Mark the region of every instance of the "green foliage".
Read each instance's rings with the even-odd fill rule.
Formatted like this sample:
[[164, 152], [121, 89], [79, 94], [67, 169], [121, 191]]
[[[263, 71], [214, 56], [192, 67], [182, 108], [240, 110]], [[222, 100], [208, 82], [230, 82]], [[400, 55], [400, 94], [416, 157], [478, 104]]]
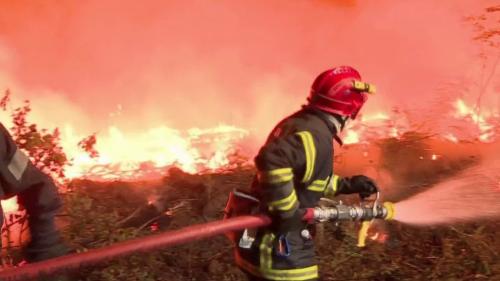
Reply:
[[[44, 129], [39, 129], [37, 125], [28, 121], [28, 116], [31, 111], [30, 101], [26, 100], [23, 106], [13, 109], [11, 114], [13, 126], [10, 131], [14, 140], [19, 148], [26, 152], [36, 167], [49, 174], [60, 181], [64, 180], [64, 168], [68, 164], [68, 160], [60, 143], [60, 133], [57, 127], [51, 131]], [[0, 109], [6, 111], [10, 100], [11, 94], [10, 90], [6, 90], [3, 97], [0, 100]]]
[[36, 124], [28, 122], [27, 117], [31, 109], [29, 101], [25, 101], [24, 106], [15, 109], [12, 116], [14, 126], [11, 129], [12, 135], [18, 147], [26, 151], [33, 163], [40, 169], [45, 172], [50, 174], [59, 179], [64, 179], [64, 168], [68, 161], [67, 157], [60, 144], [60, 133], [57, 128], [52, 131], [51, 132], [45, 129], [38, 129]]

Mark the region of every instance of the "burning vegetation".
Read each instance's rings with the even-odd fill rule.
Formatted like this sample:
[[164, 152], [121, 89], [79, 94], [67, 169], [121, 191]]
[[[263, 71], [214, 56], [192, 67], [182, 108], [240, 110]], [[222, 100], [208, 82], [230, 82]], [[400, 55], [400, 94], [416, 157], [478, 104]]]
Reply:
[[[472, 85], [462, 81], [439, 88], [439, 110], [435, 113], [431, 105], [426, 107], [426, 116], [422, 116], [422, 110], [409, 110], [400, 108], [363, 115], [344, 133], [344, 147], [335, 149], [335, 170], [340, 175], [365, 174], [378, 180], [384, 200], [396, 202], [396, 221], [373, 224], [369, 234], [368, 247], [361, 249], [356, 247], [357, 232], [360, 226], [356, 224], [323, 224], [318, 226], [317, 239], [321, 270], [325, 280], [500, 280], [500, 240], [496, 234], [500, 229], [500, 179], [498, 175], [500, 143], [500, 108], [485, 101], [499, 61], [498, 29], [490, 28], [490, 14], [498, 14], [500, 8], [492, 5], [482, 15], [465, 19], [475, 27], [477, 35], [474, 39], [481, 45], [479, 82]], [[28, 121], [31, 105], [27, 100], [23, 106], [11, 110], [12, 123], [11, 132], [19, 147], [27, 153], [35, 165], [56, 179], [64, 198], [64, 210], [58, 222], [66, 238], [77, 251], [103, 247], [121, 241], [204, 222], [220, 219], [229, 190], [248, 187], [255, 172], [251, 159], [255, 151], [246, 151], [253, 132], [244, 128], [220, 124], [211, 128], [182, 130], [161, 126], [130, 132], [115, 126], [87, 135], [78, 135], [75, 124], [48, 131]], [[79, 271], [76, 278], [87, 281], [136, 280], [247, 280], [233, 264], [230, 244], [222, 236], [209, 240], [124, 258]], [[2, 229], [1, 267], [11, 268], [21, 260], [19, 246], [26, 241], [26, 219], [21, 207], [14, 198], [2, 202], [7, 221]], [[129, 225], [123, 224], [137, 209], [161, 197], [166, 206], [167, 212], [152, 219]], [[11, 107], [11, 93], [7, 90], [0, 102], [0, 108], [7, 112]], [[352, 197], [339, 198], [348, 203], [357, 203]], [[471, 92], [477, 93], [477, 99], [471, 99]], [[498, 88], [489, 95], [498, 95]]]
[[[384, 114], [365, 116], [346, 133], [349, 140], [334, 159], [339, 174], [367, 173], [377, 179], [381, 186], [384, 199], [397, 202], [403, 200], [399, 219], [411, 224], [403, 226], [397, 222], [375, 224], [370, 231], [368, 247], [363, 249], [356, 248], [357, 224], [320, 225], [317, 238], [320, 261], [326, 280], [397, 280], [426, 278], [432, 280], [447, 278], [483, 279], [499, 277], [498, 265], [500, 242], [493, 233], [499, 228], [498, 189], [488, 188], [496, 174], [488, 167], [491, 178], [481, 180], [481, 192], [477, 194], [473, 179], [455, 179], [457, 175], [464, 174], [471, 168], [483, 167], [498, 150], [497, 115], [484, 116], [469, 108], [462, 100], [457, 100], [448, 115], [458, 132], [478, 131], [467, 139], [455, 132], [436, 134], [414, 130], [409, 118], [390, 118]], [[254, 172], [252, 165], [237, 147], [248, 133], [244, 130], [223, 125], [209, 130], [192, 130], [184, 139], [178, 131], [163, 129], [146, 133], [146, 137], [121, 135], [118, 131], [103, 138], [103, 143], [122, 145], [141, 140], [152, 145], [144, 148], [154, 160], [145, 160], [145, 156], [118, 158], [118, 154], [107, 154], [106, 146], [99, 146], [101, 138], [97, 133], [85, 138], [75, 144], [79, 150], [65, 152], [59, 130], [41, 130], [27, 120], [31, 107], [27, 104], [13, 111], [13, 134], [19, 145], [39, 167], [59, 180], [65, 200], [65, 211], [59, 222], [67, 238], [78, 251], [106, 246], [124, 240], [221, 218], [228, 191], [248, 187]], [[132, 280], [207, 280], [245, 280], [240, 271], [233, 266], [230, 245], [225, 239], [218, 237], [206, 242], [198, 242], [139, 256], [120, 259], [101, 266], [83, 270], [79, 276], [85, 280], [114, 280], [126, 278]], [[23, 234], [25, 219], [13, 200], [3, 201], [4, 209], [10, 215], [3, 229], [4, 241], [3, 266], [14, 265], [19, 258], [17, 247], [26, 238]], [[168, 206], [164, 215], [137, 225], [124, 227], [121, 223], [139, 207], [160, 196]], [[410, 226], [418, 223], [425, 227]]]

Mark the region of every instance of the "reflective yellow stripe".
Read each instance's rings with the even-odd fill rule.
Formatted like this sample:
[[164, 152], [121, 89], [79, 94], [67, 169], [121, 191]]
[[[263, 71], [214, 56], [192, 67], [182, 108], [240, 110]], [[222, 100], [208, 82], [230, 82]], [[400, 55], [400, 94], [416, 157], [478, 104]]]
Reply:
[[338, 175], [334, 175], [332, 179], [328, 185], [328, 186], [325, 191], [325, 195], [329, 196], [330, 195], [334, 196], [337, 191], [338, 187], [338, 182], [340, 178]]
[[291, 210], [295, 206], [298, 201], [296, 194], [294, 194], [293, 199], [285, 205], [279, 208], [277, 208], [278, 210], [283, 211], [287, 211]]
[[235, 262], [239, 267], [255, 276], [271, 280], [294, 281], [301, 281], [319, 278], [318, 271], [318, 266], [316, 265], [308, 267], [295, 269], [282, 269], [260, 268], [254, 265], [242, 258], [237, 250], [235, 250]]
[[312, 184], [307, 187], [308, 190], [318, 192], [324, 192], [326, 185], [326, 180], [316, 180], [312, 182]]
[[273, 170], [267, 172], [268, 175], [272, 176], [279, 175], [283, 175], [292, 173], [292, 168], [282, 168]]
[[338, 175], [334, 175], [333, 179], [332, 180], [332, 191], [334, 195], [337, 192], [338, 188], [338, 182], [340, 178]]
[[262, 238], [262, 242], [259, 246], [260, 254], [260, 263], [261, 269], [271, 269], [272, 267], [272, 258], [273, 242], [275, 237], [274, 234], [270, 233], [266, 233]]
[[268, 204], [271, 210], [275, 210], [286, 211], [292, 209], [297, 201], [298, 201], [295, 190], [293, 188], [292, 191], [287, 197], [274, 201], [273, 201]]
[[28, 165], [29, 160], [28, 156], [18, 149], [16, 149], [16, 150], [13, 157], [7, 167], [10, 172], [14, 177], [16, 180], [20, 181]]
[[297, 133], [301, 138], [304, 146], [306, 158], [306, 170], [303, 177], [302, 182], [307, 182], [311, 179], [314, 169], [314, 167], [316, 159], [316, 150], [311, 132], [303, 131]]
[[290, 181], [293, 179], [293, 173], [292, 168], [279, 168], [281, 169], [277, 169], [268, 171], [262, 171], [258, 172], [258, 175], [259, 181], [272, 184]]
[[273, 270], [275, 269], [267, 270], [261, 270], [262, 277], [267, 279], [274, 280], [299, 281], [315, 279], [319, 278], [318, 271], [318, 266], [305, 267], [307, 268], [284, 270]]

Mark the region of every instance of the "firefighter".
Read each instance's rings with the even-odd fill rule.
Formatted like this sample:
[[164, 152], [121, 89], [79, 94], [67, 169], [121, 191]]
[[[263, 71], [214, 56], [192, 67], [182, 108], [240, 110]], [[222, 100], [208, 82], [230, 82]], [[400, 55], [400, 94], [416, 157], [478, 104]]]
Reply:
[[[24, 257], [27, 262], [36, 262], [63, 255], [68, 252], [68, 248], [62, 243], [60, 235], [55, 225], [55, 215], [61, 205], [61, 200], [59, 196], [57, 188], [51, 178], [35, 167], [24, 153], [18, 149], [12, 138], [6, 128], [0, 122], [0, 155], [1, 159], [0, 164], [0, 199], [6, 199], [17, 195], [19, 203], [26, 209], [31, 239], [24, 251]], [[3, 212], [0, 204], [0, 227], [3, 223]]]
[[321, 197], [357, 193], [363, 198], [377, 192], [377, 186], [373, 180], [363, 175], [348, 177], [341, 177], [333, 173], [333, 139], [342, 144], [339, 134], [345, 127], [350, 119], [355, 119], [370, 93], [374, 92], [374, 86], [361, 81], [361, 76], [354, 68], [347, 66], [339, 66], [321, 73], [314, 81], [307, 104], [299, 111], [284, 119], [274, 128], [255, 159], [257, 174], [252, 185], [251, 194], [260, 201], [260, 210], [269, 214], [273, 222], [271, 227], [244, 231], [235, 250], [235, 263], [254, 280], [318, 280], [318, 268], [315, 258], [315, 252], [310, 227], [302, 218], [306, 208], [316, 207]]

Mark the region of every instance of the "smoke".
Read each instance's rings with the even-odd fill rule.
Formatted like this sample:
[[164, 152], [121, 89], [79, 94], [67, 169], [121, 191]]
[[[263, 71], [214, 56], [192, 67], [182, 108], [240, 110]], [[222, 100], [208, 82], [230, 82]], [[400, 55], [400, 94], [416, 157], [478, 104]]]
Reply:
[[[111, 125], [137, 131], [152, 127], [167, 126], [183, 129], [194, 127], [208, 127], [223, 123], [244, 127], [262, 139], [276, 121], [298, 108], [305, 100], [311, 82], [319, 72], [334, 65], [349, 64], [359, 68], [366, 80], [377, 84], [380, 94], [369, 101], [365, 111], [389, 111], [394, 104], [417, 110], [435, 99], [435, 89], [441, 82], [458, 77], [470, 78], [477, 70], [474, 57], [476, 53], [471, 31], [462, 20], [462, 16], [479, 11], [494, 1], [403, 1], [391, 0], [369, 1], [170, 1], [105, 1], [92, 0], [71, 2], [49, 1], [35, 1], [28, 6], [16, 1], [0, 1], [0, 50], [1, 76], [9, 76], [9, 81], [1, 80], [0, 88], [10, 87], [16, 95], [35, 100], [37, 117], [51, 125], [66, 120], [75, 124], [88, 123], [82, 130], [97, 131]], [[118, 107], [122, 108], [120, 116], [109, 117]], [[9, 50], [9, 56], [2, 55], [2, 49]]]
[[500, 206], [499, 202], [500, 198], [500, 161], [498, 158], [498, 152], [500, 148], [499, 143], [484, 153], [485, 160], [476, 167], [469, 169], [450, 179], [442, 182], [429, 189], [395, 205], [396, 215], [396, 220], [406, 223], [421, 225], [444, 224], [449, 224], [459, 222], [468, 222], [489, 219], [500, 219]]
[[7, 89], [11, 89], [11, 100], [8, 105], [7, 111], [0, 111], [0, 120], [7, 128], [12, 126], [12, 119], [10, 115], [14, 109], [23, 105], [25, 100], [28, 98], [32, 109], [29, 119], [40, 125], [45, 128], [61, 128], [61, 129], [77, 127], [82, 132], [92, 132], [94, 127], [92, 123], [93, 121], [91, 117], [85, 109], [71, 101], [62, 93], [51, 92], [46, 90], [40, 90], [35, 93], [25, 88], [7, 75], [2, 75], [0, 70], [0, 85], [8, 85], [8, 88], [0, 89], [2, 96]]

